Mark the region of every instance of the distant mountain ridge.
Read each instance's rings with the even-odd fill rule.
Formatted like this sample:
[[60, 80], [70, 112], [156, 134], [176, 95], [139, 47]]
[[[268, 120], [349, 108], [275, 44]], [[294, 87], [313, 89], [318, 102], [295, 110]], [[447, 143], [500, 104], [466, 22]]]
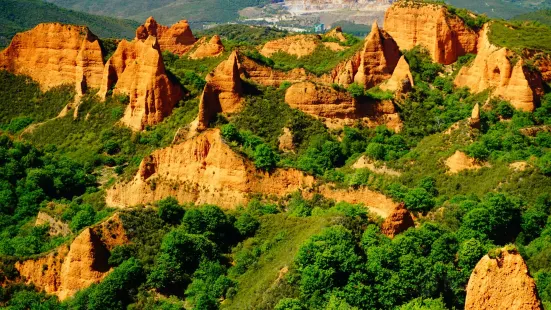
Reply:
[[0, 3], [0, 47], [7, 46], [12, 38], [15, 34], [32, 28], [40, 23], [51, 22], [59, 22], [68, 24], [83, 25], [88, 26], [93, 32], [101, 37], [134, 38], [135, 30], [139, 23], [129, 20], [118, 19], [110, 17], [100, 16], [65, 9], [41, 0], [2, 0]]

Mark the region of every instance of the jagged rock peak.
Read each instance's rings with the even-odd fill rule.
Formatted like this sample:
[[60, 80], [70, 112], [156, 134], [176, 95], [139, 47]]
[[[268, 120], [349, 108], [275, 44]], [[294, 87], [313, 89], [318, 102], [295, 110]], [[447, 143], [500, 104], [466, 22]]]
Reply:
[[162, 51], [168, 51], [181, 56], [182, 55], [190, 51], [195, 44], [196, 40], [187, 21], [188, 20], [183, 20], [169, 27], [159, 24], [153, 17], [149, 17], [144, 24], [138, 27], [136, 31], [136, 40], [145, 40], [150, 36], [156, 36]]
[[196, 44], [197, 48], [192, 52], [190, 53], [189, 58], [194, 59], [201, 59], [211, 57], [215, 57], [219, 56], [224, 52], [225, 48], [219, 36], [215, 34], [208, 42], [206, 38], [201, 38]]
[[521, 255], [515, 250], [507, 250], [506, 248], [500, 250], [495, 258], [491, 258], [487, 255], [482, 258], [476, 266], [472, 273], [467, 286], [465, 310], [489, 310], [500, 309], [523, 310], [539, 310], [543, 309], [537, 294], [537, 291], [534, 279], [530, 275], [527, 267]]
[[342, 27], [338, 26], [337, 26], [325, 34], [324, 36], [328, 38], [333, 38], [339, 40], [340, 42], [344, 42], [347, 41], [347, 40], [343, 33]]
[[242, 96], [242, 84], [239, 67], [239, 59], [237, 51], [233, 51], [227, 60], [218, 65], [216, 69], [206, 77], [206, 84], [200, 101], [199, 112], [199, 121], [198, 130], [205, 130], [208, 126], [209, 121], [218, 113], [233, 113], [241, 107]]
[[410, 228], [415, 226], [413, 218], [410, 212], [406, 209], [404, 203], [400, 203], [395, 209], [385, 220], [382, 225], [382, 233], [392, 238]]
[[359, 66], [354, 77], [355, 82], [367, 88], [373, 87], [390, 78], [400, 58], [400, 52], [398, 46], [392, 37], [383, 30], [380, 30], [375, 20], [370, 34], [366, 37], [364, 46], [361, 52]]
[[9, 46], [0, 53], [0, 69], [6, 70], [16, 74], [22, 74], [27, 75], [40, 84], [43, 91], [64, 84], [74, 84], [76, 91], [80, 94], [91, 88], [99, 88], [103, 69], [103, 55], [99, 40], [87, 27], [68, 25], [57, 23], [43, 23], [28, 31], [16, 35]]
[[162, 121], [166, 116], [170, 115], [174, 106], [183, 97], [183, 92], [180, 86], [172, 82], [166, 73], [161, 52], [156, 37], [149, 36], [145, 41], [137, 40], [130, 42], [124, 40], [120, 42], [117, 49], [104, 68], [102, 84], [99, 94], [104, 100], [112, 88], [114, 95], [125, 95], [129, 97], [129, 102], [121, 122], [134, 130], [142, 130], [147, 126], [152, 126]]
[[[517, 109], [525, 111], [533, 111], [543, 95], [543, 89], [542, 78], [539, 73], [531, 71], [524, 67], [524, 62], [520, 56], [505, 48], [501, 48], [494, 45], [490, 42], [489, 37], [490, 25], [486, 24], [481, 32], [478, 45], [478, 53], [472, 64], [461, 68], [453, 83], [458, 87], [468, 87], [474, 93], [479, 93], [488, 89], [492, 89], [492, 95], [508, 101]], [[518, 59], [515, 65], [510, 59]]]
[[398, 94], [404, 94], [410, 91], [414, 86], [414, 80], [411, 72], [410, 67], [404, 56], [401, 56], [396, 67], [393, 72], [391, 78], [384, 83], [380, 85], [380, 89], [395, 92]]
[[384, 29], [394, 38], [401, 50], [407, 50], [411, 49], [417, 45], [427, 48], [435, 62], [446, 64], [454, 63], [459, 57], [469, 53], [476, 53], [477, 47], [477, 33], [466, 25], [463, 20], [455, 15], [450, 13], [445, 6], [439, 4], [415, 2], [413, 1], [402, 0], [396, 2], [386, 11], [384, 23]]

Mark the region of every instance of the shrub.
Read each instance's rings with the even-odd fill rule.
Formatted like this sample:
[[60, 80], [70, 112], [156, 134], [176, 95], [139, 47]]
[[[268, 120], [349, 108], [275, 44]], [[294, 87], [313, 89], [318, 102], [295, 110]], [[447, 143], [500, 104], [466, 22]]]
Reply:
[[158, 202], [158, 214], [161, 219], [167, 223], [174, 225], [180, 224], [184, 216], [185, 212], [184, 207], [180, 206], [176, 198], [172, 197], [168, 197]]
[[431, 195], [426, 189], [417, 187], [408, 191], [404, 198], [404, 202], [406, 206], [409, 210], [416, 211], [425, 212], [429, 211], [434, 207], [435, 203]]
[[364, 88], [364, 87], [354, 82], [348, 86], [347, 90], [350, 94], [352, 97], [357, 98], [364, 96], [365, 93]]
[[264, 143], [256, 146], [253, 157], [254, 157], [254, 162], [256, 167], [263, 170], [268, 171], [272, 170], [276, 165], [278, 160], [277, 155], [269, 146]]

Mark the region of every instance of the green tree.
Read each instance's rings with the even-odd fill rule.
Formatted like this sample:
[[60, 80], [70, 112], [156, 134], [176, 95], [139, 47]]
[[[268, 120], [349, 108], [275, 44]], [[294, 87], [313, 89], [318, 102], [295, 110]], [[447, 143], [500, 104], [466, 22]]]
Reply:
[[276, 165], [278, 160], [277, 155], [267, 144], [261, 144], [255, 147], [253, 158], [254, 156], [254, 162], [256, 167], [263, 170], [268, 171], [272, 170]]
[[408, 191], [404, 198], [404, 202], [406, 206], [409, 210], [415, 211], [426, 212], [431, 210], [435, 205], [435, 203], [431, 195], [426, 189], [418, 187]]
[[174, 225], [180, 224], [184, 216], [185, 212], [184, 207], [180, 206], [176, 198], [172, 197], [168, 197], [158, 202], [158, 214], [161, 219], [167, 223]]

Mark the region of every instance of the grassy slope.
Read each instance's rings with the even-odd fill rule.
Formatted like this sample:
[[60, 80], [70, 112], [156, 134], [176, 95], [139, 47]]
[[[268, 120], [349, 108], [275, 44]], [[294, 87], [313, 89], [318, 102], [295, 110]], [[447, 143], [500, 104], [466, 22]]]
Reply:
[[502, 18], [508, 19], [520, 14], [523, 14], [534, 10], [551, 7], [551, 3], [549, 0], [541, 1], [536, 1], [530, 0], [526, 1], [522, 1], [492, 0], [481, 1], [461, 0], [447, 0], [445, 1], [459, 8], [465, 8], [480, 14], [486, 14], [491, 17]]
[[513, 20], [530, 21], [535, 21], [548, 26], [551, 26], [551, 9], [546, 9], [519, 15], [514, 17]]
[[551, 51], [551, 28], [545, 25], [530, 22], [518, 21], [511, 22], [497, 21], [491, 24], [490, 40], [496, 45], [520, 50], [527, 48], [545, 51]]
[[223, 309], [255, 309], [273, 308], [278, 299], [290, 292], [284, 292], [277, 280], [280, 270], [285, 267], [291, 267], [298, 250], [305, 240], [318, 233], [325, 227], [330, 226], [331, 219], [327, 217], [310, 217], [306, 218], [292, 217], [285, 214], [278, 214], [261, 217], [261, 226], [255, 237], [247, 240], [244, 245], [245, 248], [252, 248], [257, 245], [268, 250], [263, 251], [257, 263], [252, 266], [243, 275], [238, 278], [238, 290], [236, 296], [226, 301], [223, 305]]
[[88, 26], [95, 34], [101, 37], [120, 37], [133, 38], [138, 22], [101, 16], [97, 16], [65, 9], [56, 6], [39, 0], [2, 0], [0, 3], [0, 47], [8, 45], [10, 40], [16, 33], [30, 29], [40, 23], [47, 22], [58, 22]]
[[216, 0], [135, 0], [131, 1], [125, 0], [48, 0], [51, 2], [64, 7], [92, 13], [112, 16], [129, 18], [141, 21], [152, 15], [160, 22], [168, 24], [174, 23], [182, 19], [187, 19], [192, 23], [226, 22], [237, 18], [239, 10], [246, 7], [262, 4], [269, 1], [263, 0], [242, 0], [238, 1]]

